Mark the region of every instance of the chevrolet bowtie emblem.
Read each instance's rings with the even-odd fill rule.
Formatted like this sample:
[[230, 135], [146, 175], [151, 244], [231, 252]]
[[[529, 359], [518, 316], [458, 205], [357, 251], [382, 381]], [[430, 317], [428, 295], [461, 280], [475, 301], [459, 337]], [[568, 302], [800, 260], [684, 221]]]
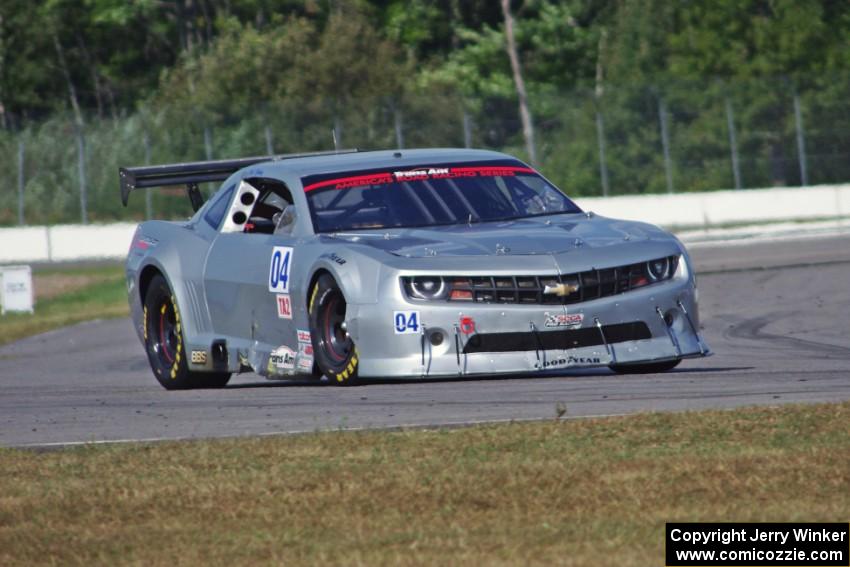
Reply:
[[546, 285], [543, 292], [545, 294], [554, 294], [561, 297], [567, 296], [579, 290], [579, 286], [575, 284], [565, 284], [561, 284], [553, 285]]

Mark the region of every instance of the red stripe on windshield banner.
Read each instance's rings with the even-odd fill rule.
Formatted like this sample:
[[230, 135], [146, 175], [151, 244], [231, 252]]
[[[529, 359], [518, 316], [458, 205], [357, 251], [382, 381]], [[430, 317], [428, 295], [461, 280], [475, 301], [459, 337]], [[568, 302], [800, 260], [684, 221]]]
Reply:
[[433, 179], [443, 179], [461, 177], [477, 177], [511, 176], [517, 173], [537, 173], [532, 169], [527, 167], [494, 165], [492, 166], [458, 167], [441, 167], [437, 168], [429, 167], [422, 167], [407, 171], [381, 172], [364, 175], [337, 178], [316, 182], [304, 187], [304, 191], [307, 192], [333, 185], [335, 189], [345, 189], [358, 186], [387, 184], [399, 181], [417, 181]]

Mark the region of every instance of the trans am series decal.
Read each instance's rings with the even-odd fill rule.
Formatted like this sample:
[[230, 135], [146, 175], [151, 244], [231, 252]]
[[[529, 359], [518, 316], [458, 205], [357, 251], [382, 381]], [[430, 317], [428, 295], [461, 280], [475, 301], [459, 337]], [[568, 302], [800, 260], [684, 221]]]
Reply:
[[285, 345], [283, 345], [272, 351], [269, 357], [269, 367], [278, 370], [292, 370], [295, 366], [295, 358], [296, 354], [294, 350]]
[[304, 179], [304, 191], [308, 192], [319, 189], [344, 189], [372, 185], [382, 185], [400, 182], [459, 178], [464, 177], [504, 177], [513, 176], [519, 173], [536, 174], [534, 170], [526, 166], [513, 165], [516, 161], [509, 164], [496, 163], [490, 164], [486, 163], [474, 166], [455, 167], [449, 166], [421, 166], [408, 170], [386, 171], [354, 172], [342, 176], [311, 176]]

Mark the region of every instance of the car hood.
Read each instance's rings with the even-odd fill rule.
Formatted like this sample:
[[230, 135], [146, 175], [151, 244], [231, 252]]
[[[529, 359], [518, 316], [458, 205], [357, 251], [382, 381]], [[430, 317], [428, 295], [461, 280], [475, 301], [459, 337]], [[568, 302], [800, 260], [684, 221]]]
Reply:
[[669, 235], [656, 227], [647, 224], [610, 219], [582, 214], [548, 216], [511, 221], [404, 229], [393, 229], [352, 233], [338, 233], [333, 237], [375, 248], [400, 257], [415, 258], [440, 256], [445, 257], [556, 254], [583, 247], [596, 248], [610, 246], [632, 240], [669, 239]]

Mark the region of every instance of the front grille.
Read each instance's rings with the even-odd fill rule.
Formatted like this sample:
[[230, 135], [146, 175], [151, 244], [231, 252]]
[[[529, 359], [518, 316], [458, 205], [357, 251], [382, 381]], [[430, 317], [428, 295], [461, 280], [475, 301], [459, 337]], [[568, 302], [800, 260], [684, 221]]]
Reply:
[[[452, 292], [462, 294], [467, 302], [539, 305], [568, 305], [611, 296], [670, 279], [677, 270], [679, 256], [670, 256], [652, 261], [668, 261], [669, 265], [666, 276], [659, 279], [650, 278], [646, 262], [558, 275], [534, 276], [447, 276], [443, 278]], [[410, 299], [419, 300], [408, 291], [415, 277], [405, 277], [402, 281]], [[559, 290], [564, 294], [544, 293], [546, 287], [567, 286]], [[456, 302], [450, 293], [441, 300]]]
[[603, 345], [606, 341], [611, 344], [652, 338], [647, 325], [642, 321], [602, 326], [602, 331], [606, 337], [604, 342], [599, 328], [593, 327], [558, 331], [487, 333], [473, 335], [466, 344], [463, 350], [464, 354], [512, 352], [542, 350], [569, 349]]

